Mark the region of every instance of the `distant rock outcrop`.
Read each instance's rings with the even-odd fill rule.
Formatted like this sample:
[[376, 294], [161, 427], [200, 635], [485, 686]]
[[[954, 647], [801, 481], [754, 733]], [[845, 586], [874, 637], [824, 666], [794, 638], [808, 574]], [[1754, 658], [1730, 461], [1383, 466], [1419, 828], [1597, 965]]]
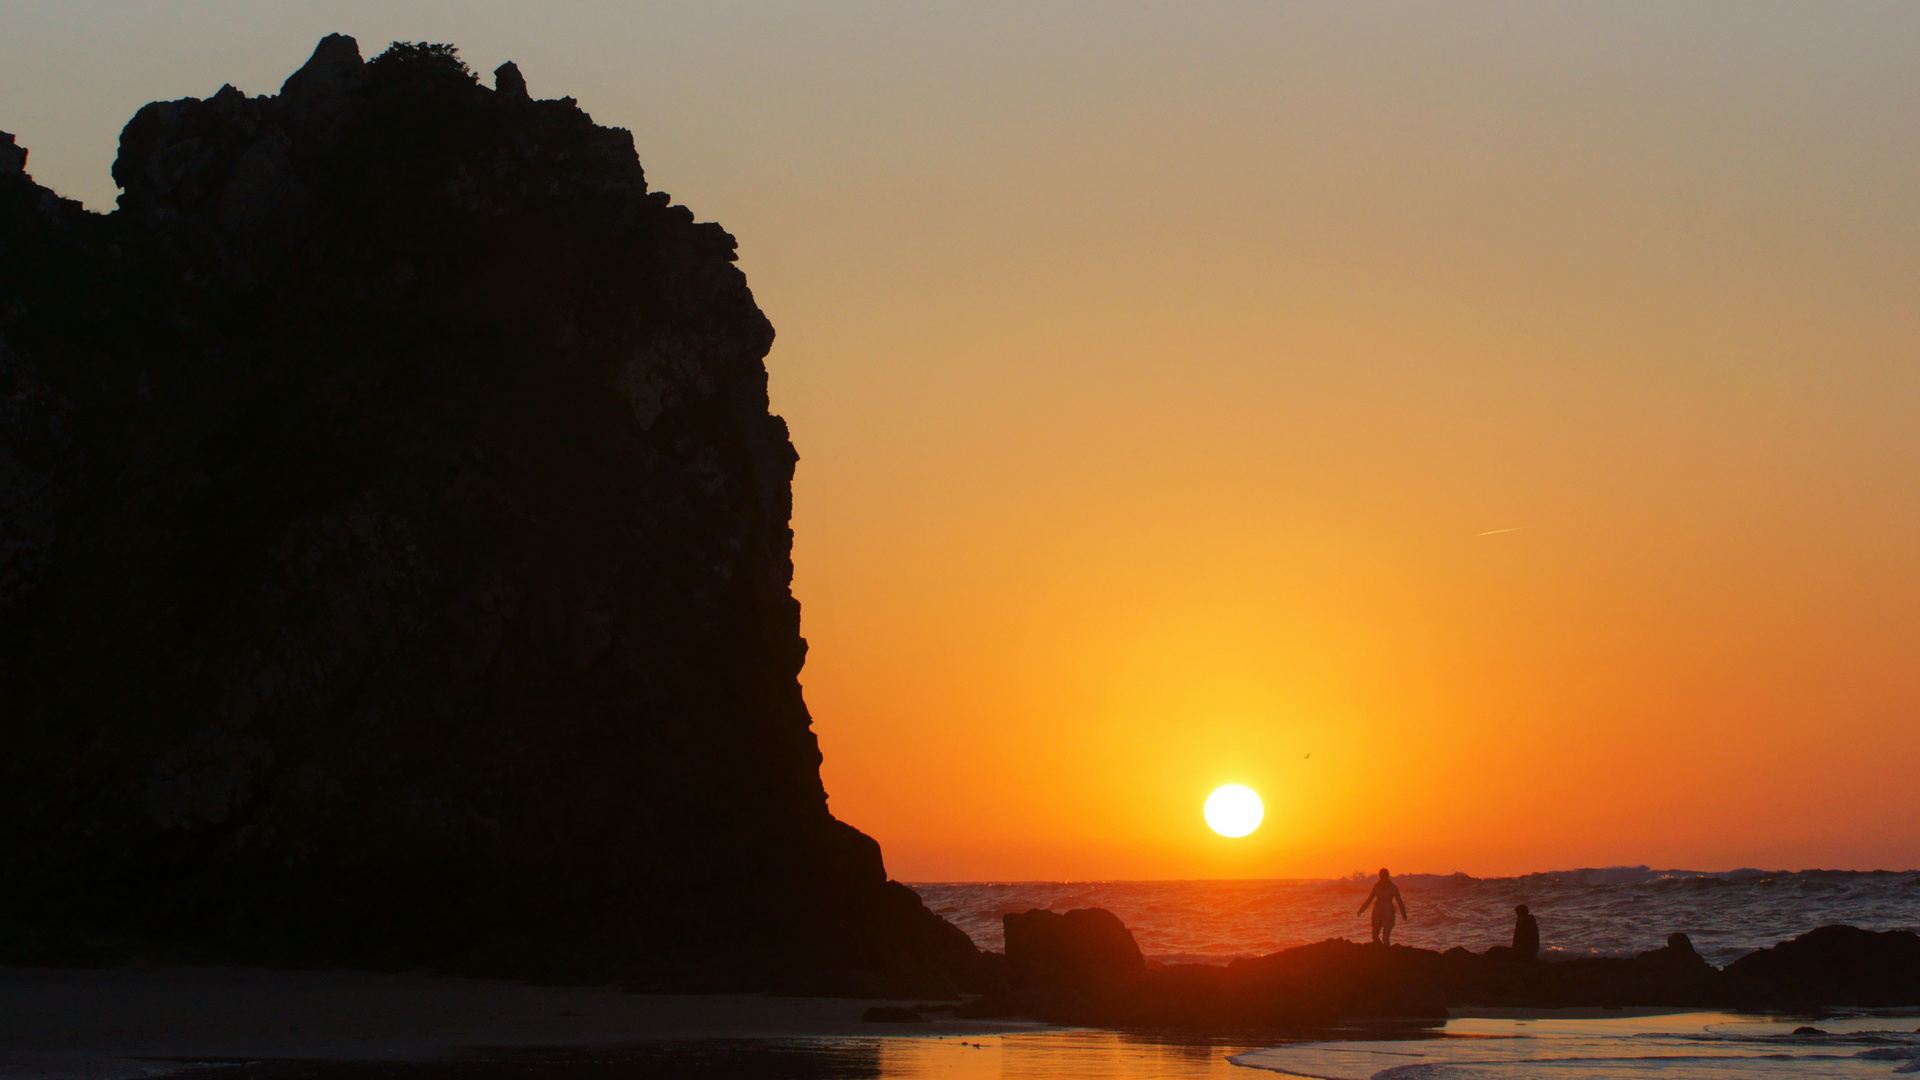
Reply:
[[365, 64], [352, 38], [332, 35], [274, 97], [236, 91], [145, 106], [125, 128], [113, 174], [124, 190], [117, 213], [94, 215], [32, 183], [10, 135], [0, 146], [0, 901], [14, 941], [167, 942], [241, 959], [566, 976], [632, 976], [649, 985], [927, 991], [969, 979], [980, 960], [967, 938], [887, 877], [875, 842], [829, 814], [798, 674], [806, 651], [790, 581], [790, 482], [796, 458], [783, 421], [769, 414], [765, 357], [774, 334], [734, 264], [734, 238], [648, 187], [628, 132], [597, 126], [571, 99], [535, 100], [511, 63], [485, 89], [446, 46], [399, 44]]
[[1771, 1003], [1797, 1005], [1902, 1006], [1920, 1004], [1920, 935], [1909, 931], [1874, 932], [1842, 924], [1821, 928], [1773, 947], [1754, 951], [1727, 965], [1726, 976], [1745, 987], [1749, 996]]
[[1146, 962], [1131, 932], [1115, 915], [1103, 909], [1091, 908], [1058, 913], [1042, 909], [1003, 915], [1006, 975], [1014, 986], [1048, 988], [1128, 979], [1146, 970]]
[[[1024, 1017], [1069, 1024], [1226, 1030], [1315, 1028], [1355, 1019], [1441, 1021], [1451, 1006], [1552, 1008], [1632, 1006], [1806, 1008], [1843, 1005], [1920, 1005], [1920, 937], [1906, 931], [1877, 934], [1848, 927], [1827, 927], [1742, 958], [1722, 972], [1699, 955], [1686, 934], [1670, 934], [1666, 946], [1628, 958], [1592, 957], [1552, 961], [1519, 958], [1504, 946], [1478, 955], [1458, 946], [1443, 952], [1334, 939], [1220, 966], [1189, 964], [1133, 967], [1120, 961], [1113, 927], [1131, 937], [1110, 913], [1089, 908], [1039, 921], [1039, 912], [1007, 916], [1010, 987], [960, 1006], [963, 1018]], [[1045, 948], [1032, 948], [1033, 927], [1046, 927]]]

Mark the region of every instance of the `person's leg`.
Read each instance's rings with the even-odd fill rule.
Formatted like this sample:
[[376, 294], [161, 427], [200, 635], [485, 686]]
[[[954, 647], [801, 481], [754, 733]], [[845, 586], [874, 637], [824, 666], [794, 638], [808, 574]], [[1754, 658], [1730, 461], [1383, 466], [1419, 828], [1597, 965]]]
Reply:
[[1381, 939], [1383, 944], [1390, 946], [1394, 927], [1394, 923], [1390, 921], [1385, 924], [1381, 930]]

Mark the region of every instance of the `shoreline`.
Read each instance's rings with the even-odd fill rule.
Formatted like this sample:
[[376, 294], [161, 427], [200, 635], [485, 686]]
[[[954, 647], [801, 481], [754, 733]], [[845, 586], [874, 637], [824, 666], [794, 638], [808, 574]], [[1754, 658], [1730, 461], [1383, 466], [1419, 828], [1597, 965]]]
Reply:
[[1469, 1006], [1447, 1008], [1448, 1020], [1585, 1020], [1630, 1019], [1647, 1017], [1726, 1012], [1727, 1010], [1700, 1006], [1636, 1006], [1606, 1007], [1578, 1006], [1554, 1008], [1512, 1007], [1484, 1007]]

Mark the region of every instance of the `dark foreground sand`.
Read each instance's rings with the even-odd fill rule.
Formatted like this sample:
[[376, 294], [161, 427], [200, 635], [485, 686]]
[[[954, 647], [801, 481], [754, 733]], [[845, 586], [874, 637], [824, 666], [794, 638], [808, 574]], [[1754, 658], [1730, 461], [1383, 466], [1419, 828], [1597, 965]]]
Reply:
[[[860, 1020], [871, 1001], [734, 995], [686, 996], [625, 994], [613, 988], [529, 986], [507, 981], [336, 971], [127, 967], [85, 970], [0, 968], [0, 1080], [133, 1080], [189, 1071], [195, 1078], [294, 1080], [399, 1076], [424, 1080], [487, 1080], [494, 1077], [680, 1077], [833, 1080], [880, 1076], [996, 1077], [1009, 1073], [1063, 1077], [1220, 1079], [1249, 1074], [1226, 1063], [1229, 1053], [1248, 1048], [1200, 1041], [1188, 1045], [1023, 1023], [937, 1021], [929, 1025], [874, 1024]], [[1591, 1018], [1647, 1015], [1675, 1010], [1481, 1010], [1456, 1010], [1453, 1016]], [[670, 1043], [680, 1047], [623, 1057], [624, 1049]], [[705, 1044], [723, 1048], [693, 1061], [682, 1051]], [[790, 1040], [822, 1040], [811, 1050]], [[830, 1043], [857, 1038], [851, 1048]]]
[[307, 1059], [374, 1061], [453, 1059], [476, 1048], [612, 1046], [661, 1040], [740, 1039], [895, 1035], [922, 1032], [949, 1035], [1031, 1029], [1032, 1025], [944, 1022], [927, 1025], [873, 1024], [860, 1020], [871, 1001], [734, 995], [688, 996], [625, 994], [614, 988], [529, 986], [508, 981], [333, 971], [129, 967], [91, 970], [0, 968], [0, 1079], [59, 1077], [96, 1080], [151, 1076], [178, 1068], [178, 1060]]

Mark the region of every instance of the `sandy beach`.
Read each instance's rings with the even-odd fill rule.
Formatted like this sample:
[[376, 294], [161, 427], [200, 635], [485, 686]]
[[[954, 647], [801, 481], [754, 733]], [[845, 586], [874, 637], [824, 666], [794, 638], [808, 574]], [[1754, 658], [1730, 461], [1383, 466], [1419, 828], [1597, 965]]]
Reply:
[[[613, 987], [553, 986], [432, 975], [205, 967], [126, 967], [103, 969], [0, 968], [0, 1079], [128, 1080], [180, 1072], [205, 1064], [257, 1063], [247, 1076], [280, 1062], [348, 1072], [380, 1063], [469, 1062], [520, 1052], [580, 1052], [673, 1043], [760, 1044], [809, 1058], [802, 1064], [832, 1076], [833, 1063], [796, 1044], [824, 1051], [849, 1039], [862, 1044], [850, 1074], [881, 1074], [996, 1075], [1003, 1065], [1041, 1065], [1071, 1073], [1218, 1076], [1240, 1073], [1224, 1060], [1234, 1047], [1145, 1043], [1116, 1033], [1066, 1030], [1041, 1024], [939, 1020], [923, 1025], [869, 1023], [860, 1017], [876, 1001], [739, 995], [631, 995]], [[1661, 1009], [1596, 1010], [1454, 1009], [1453, 1019], [1618, 1019], [1675, 1012]]]
[[420, 1060], [455, 1057], [475, 1048], [611, 1046], [662, 1040], [823, 1038], [931, 1032], [954, 1035], [1022, 1030], [1034, 1025], [945, 1021], [924, 1025], [875, 1024], [860, 1019], [872, 1001], [735, 995], [632, 995], [611, 987], [532, 986], [509, 981], [342, 971], [284, 971], [217, 967], [121, 969], [0, 968], [0, 1078], [57, 1076], [98, 1080], [151, 1075], [169, 1068], [169, 1059], [314, 1059], [343, 1061]]

